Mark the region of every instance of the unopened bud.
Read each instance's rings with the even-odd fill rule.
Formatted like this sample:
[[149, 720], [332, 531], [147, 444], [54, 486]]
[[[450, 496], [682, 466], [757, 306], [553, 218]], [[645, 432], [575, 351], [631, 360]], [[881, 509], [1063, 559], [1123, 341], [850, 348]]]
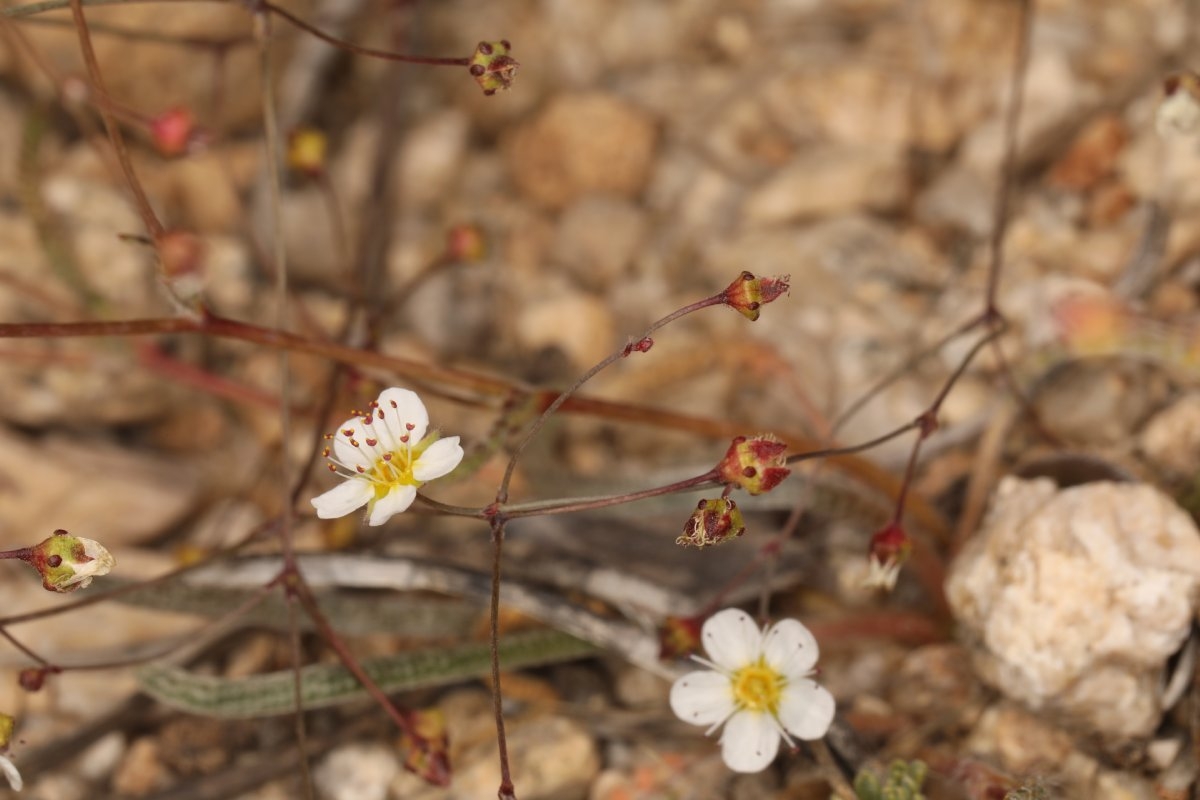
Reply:
[[719, 544], [731, 538], [741, 536], [745, 531], [744, 521], [740, 510], [732, 499], [725, 498], [701, 500], [685, 526], [682, 535], [676, 539], [676, 544], [683, 546], [694, 546], [699, 548]]
[[405, 752], [405, 768], [434, 785], [447, 786], [450, 781], [450, 766], [448, 752], [448, 738], [446, 718], [441, 710], [434, 708], [407, 712], [410, 729], [401, 735], [401, 747]]
[[789, 276], [766, 278], [758, 278], [748, 271], [744, 271], [723, 291], [723, 301], [753, 321], [759, 319], [761, 306], [773, 301], [790, 290]]
[[1164, 97], [1158, 108], [1155, 121], [1158, 133], [1163, 136], [1185, 136], [1194, 135], [1200, 132], [1200, 77], [1197, 73], [1188, 71], [1171, 75], [1164, 82]]
[[510, 89], [520, 64], [510, 56], [511, 46], [507, 40], [489, 42], [480, 42], [470, 61], [469, 71], [487, 96], [495, 94], [497, 90], [505, 90]]
[[478, 225], [470, 224], [459, 224], [451, 227], [447, 233], [445, 255], [448, 261], [459, 263], [474, 263], [482, 261], [487, 255], [487, 241], [483, 231]]
[[685, 657], [700, 650], [702, 619], [695, 617], [680, 617], [668, 616], [659, 630], [660, 653], [658, 657], [662, 660], [668, 660]]
[[785, 444], [769, 434], [749, 438], [740, 436], [735, 438], [718, 466], [719, 480], [728, 485], [738, 486], [752, 495], [758, 495], [771, 490], [790, 474], [790, 469], [786, 467]]
[[155, 146], [162, 155], [172, 157], [183, 155], [190, 149], [197, 136], [197, 128], [195, 120], [189, 109], [182, 107], [174, 107], [153, 118], [150, 123], [151, 136]]
[[26, 691], [31, 693], [39, 691], [43, 688], [47, 676], [52, 672], [58, 672], [58, 669], [49, 667], [30, 667], [20, 670], [18, 677], [18, 682], [21, 688]]
[[328, 141], [324, 132], [308, 127], [293, 130], [288, 138], [287, 163], [289, 168], [308, 177], [318, 177], [326, 171], [326, 163], [328, 148]]
[[61, 529], [48, 538], [30, 549], [24, 560], [40, 572], [45, 590], [66, 593], [87, 587], [94, 577], [107, 574], [115, 564], [114, 558], [102, 545], [94, 540], [73, 536]]

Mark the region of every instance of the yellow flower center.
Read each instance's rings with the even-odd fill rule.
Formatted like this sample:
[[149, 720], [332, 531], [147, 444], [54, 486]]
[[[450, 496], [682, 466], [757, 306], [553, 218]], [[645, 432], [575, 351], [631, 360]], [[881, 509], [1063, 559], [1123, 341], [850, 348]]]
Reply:
[[429, 434], [418, 444], [411, 446], [402, 445], [395, 450], [376, 460], [373, 466], [361, 474], [374, 485], [376, 500], [381, 499], [397, 486], [410, 485], [419, 487], [423, 484], [414, 477], [413, 467], [425, 450], [438, 438], [437, 434]]
[[782, 692], [785, 682], [785, 678], [761, 660], [738, 670], [733, 674], [732, 683], [734, 696], [739, 708], [760, 712], [777, 713]]

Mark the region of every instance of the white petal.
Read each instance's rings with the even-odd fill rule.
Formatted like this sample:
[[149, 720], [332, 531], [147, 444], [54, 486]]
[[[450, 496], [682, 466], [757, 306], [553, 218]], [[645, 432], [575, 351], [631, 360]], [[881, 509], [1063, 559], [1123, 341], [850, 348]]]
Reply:
[[[408, 433], [410, 443], [415, 444], [424, 437], [428, 427], [429, 419], [427, 410], [417, 394], [410, 390], [394, 387], [383, 390], [377, 401], [385, 416], [383, 420], [398, 437]], [[382, 425], [376, 414], [376, 426]], [[414, 426], [410, 430], [405, 427], [410, 424]]]
[[459, 443], [459, 437], [455, 436], [437, 440], [428, 447], [413, 466], [413, 476], [418, 480], [424, 482], [444, 476], [453, 470], [463, 460], [464, 452]]
[[729, 678], [719, 673], [708, 670], [689, 673], [676, 680], [670, 691], [670, 705], [675, 715], [685, 722], [696, 725], [714, 725], [725, 720], [735, 710], [735, 703]]
[[23, 780], [21, 775], [17, 768], [9, 758], [4, 755], [0, 755], [0, 770], [5, 776], [13, 791], [20, 792], [23, 787]]
[[734, 715], [725, 726], [721, 741], [723, 760], [732, 771], [745, 773], [759, 772], [771, 764], [777, 754], [781, 737], [772, 719], [768, 714], [744, 710]]
[[368, 502], [374, 495], [373, 486], [365, 479], [352, 478], [346, 480], [332, 489], [312, 499], [311, 503], [316, 508], [318, 518], [330, 519], [344, 516], [356, 510]]
[[731, 672], [758, 660], [762, 638], [760, 630], [750, 615], [739, 609], [725, 609], [710, 617], [702, 626], [702, 641], [709, 658], [719, 667]]
[[768, 665], [788, 679], [797, 679], [806, 676], [817, 662], [819, 650], [815, 637], [802, 623], [793, 619], [784, 619], [769, 628], [764, 636], [763, 654]]
[[[344, 422], [338, 428], [333, 441], [333, 454], [338, 461], [352, 469], [356, 466], [362, 466], [368, 469], [374, 465], [374, 458], [369, 457], [364, 451], [366, 448], [364, 440], [370, 433], [369, 429], [364, 426], [360, 417], [354, 417]], [[349, 442], [350, 437], [359, 442], [359, 447], [354, 446]], [[344, 432], [348, 430], [352, 432], [348, 438]]]
[[410, 485], [403, 485], [392, 488], [384, 497], [377, 500], [372, 507], [368, 522], [372, 526], [378, 526], [384, 524], [392, 516], [406, 510], [414, 501], [417, 491], [415, 487]]
[[787, 732], [802, 740], [812, 740], [822, 738], [830, 726], [834, 716], [835, 708], [834, 698], [828, 691], [811, 680], [802, 679], [788, 683], [783, 691], [778, 712], [778, 719]]

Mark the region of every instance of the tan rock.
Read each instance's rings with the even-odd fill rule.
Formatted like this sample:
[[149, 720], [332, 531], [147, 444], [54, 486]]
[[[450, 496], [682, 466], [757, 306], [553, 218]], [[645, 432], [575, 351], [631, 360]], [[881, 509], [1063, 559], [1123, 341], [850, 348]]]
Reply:
[[145, 796], [165, 786], [169, 780], [168, 771], [162, 762], [158, 743], [151, 737], [142, 737], [132, 743], [114, 774], [112, 780], [112, 787], [119, 795], [133, 798]]
[[599, 92], [561, 95], [555, 98], [535, 117], [516, 132], [508, 149], [508, 165], [514, 181], [523, 194], [541, 205], [558, 208], [588, 191], [607, 191], [626, 196], [638, 195], [647, 180], [657, 140], [655, 124], [649, 115], [616, 96]]
[[58, 527], [77, 535], [101, 541], [106, 547], [139, 542], [161, 533], [183, 516], [196, 502], [200, 488], [193, 470], [189, 466], [154, 455], [138, 453], [97, 440], [55, 434], [36, 441], [7, 432], [0, 432], [0, 473], [6, 481], [0, 495], [0, 542], [11, 546], [35, 543]]
[[594, 289], [605, 289], [623, 276], [630, 264], [647, 227], [645, 216], [635, 204], [609, 195], [587, 195], [571, 205], [563, 214], [559, 224], [554, 248], [557, 259], [582, 285]]
[[517, 336], [522, 345], [532, 351], [553, 346], [562, 351], [576, 369], [587, 369], [610, 354], [618, 345], [613, 318], [606, 302], [595, 296], [579, 292], [563, 291], [529, 303], [522, 308], [516, 321]]
[[752, 192], [743, 208], [743, 220], [748, 225], [769, 225], [810, 217], [859, 210], [884, 210], [897, 207], [905, 196], [907, 178], [904, 163], [898, 154], [870, 148], [827, 146], [804, 151], [787, 166]]
[[[184, 105], [198, 114], [209, 108], [215, 77], [212, 59], [198, 51], [96, 32], [92, 38], [106, 85], [116, 101], [151, 116], [172, 107]], [[151, 6], [127, 5], [88, 10], [87, 20], [135, 30], [152, 31], [161, 35], [183, 35], [216, 41], [250, 34], [251, 20], [244, 8], [230, 6], [211, 8], [195, 6], [174, 8], [167, 14]], [[220, 124], [235, 127], [258, 121], [261, 117], [260, 74], [258, 54], [253, 46], [230, 48], [222, 65], [226, 78], [222, 95]], [[85, 75], [78, 36], [72, 28], [29, 25], [21, 29], [41, 55], [61, 74]], [[311, 3], [290, 1], [282, 4], [290, 10], [306, 17]], [[277, 57], [288, 52], [290, 36], [276, 37]], [[41, 72], [30, 65], [18, 74], [41, 78]]]
[[1139, 444], [1144, 454], [1159, 468], [1177, 477], [1188, 477], [1200, 472], [1200, 394], [1193, 393], [1182, 396], [1150, 419], [1139, 436]]

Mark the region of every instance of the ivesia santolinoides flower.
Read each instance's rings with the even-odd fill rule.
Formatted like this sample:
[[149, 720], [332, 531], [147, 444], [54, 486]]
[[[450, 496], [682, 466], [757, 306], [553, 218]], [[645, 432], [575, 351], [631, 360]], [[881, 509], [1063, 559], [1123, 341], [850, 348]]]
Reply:
[[670, 692], [670, 704], [675, 714], [687, 723], [709, 726], [708, 734], [725, 724], [720, 741], [725, 765], [737, 772], [756, 772], [765, 769], [776, 757], [781, 738], [793, 747], [792, 737], [810, 741], [824, 736], [833, 719], [835, 704], [832, 695], [809, 678], [819, 655], [816, 639], [800, 621], [785, 619], [761, 631], [747, 613], [738, 609], [725, 609], [705, 621], [701, 638], [710, 660], [692, 657], [710, 670], [692, 672], [676, 680]]
[[323, 451], [332, 471], [345, 479], [342, 484], [311, 500], [319, 518], [328, 519], [345, 516], [366, 504], [370, 526], [382, 525], [393, 515], [405, 511], [415, 499], [418, 488], [426, 482], [448, 474], [460, 463], [464, 454], [457, 436], [441, 439], [436, 432], [426, 433], [429, 421], [425, 406], [413, 391], [389, 387], [370, 405], [368, 411], [345, 421], [335, 434], [325, 436], [333, 443]]
[[0, 713], [0, 773], [3, 773], [13, 791], [20, 792], [23, 787], [23, 779], [18, 769], [8, 756], [7, 752], [15, 726], [15, 719], [8, 714]]
[[24, 552], [21, 557], [38, 571], [42, 578], [44, 588], [49, 591], [68, 593], [88, 586], [94, 577], [107, 575], [115, 564], [115, 558], [98, 542], [89, 538], [71, 536], [66, 530], [58, 529], [51, 536]]

